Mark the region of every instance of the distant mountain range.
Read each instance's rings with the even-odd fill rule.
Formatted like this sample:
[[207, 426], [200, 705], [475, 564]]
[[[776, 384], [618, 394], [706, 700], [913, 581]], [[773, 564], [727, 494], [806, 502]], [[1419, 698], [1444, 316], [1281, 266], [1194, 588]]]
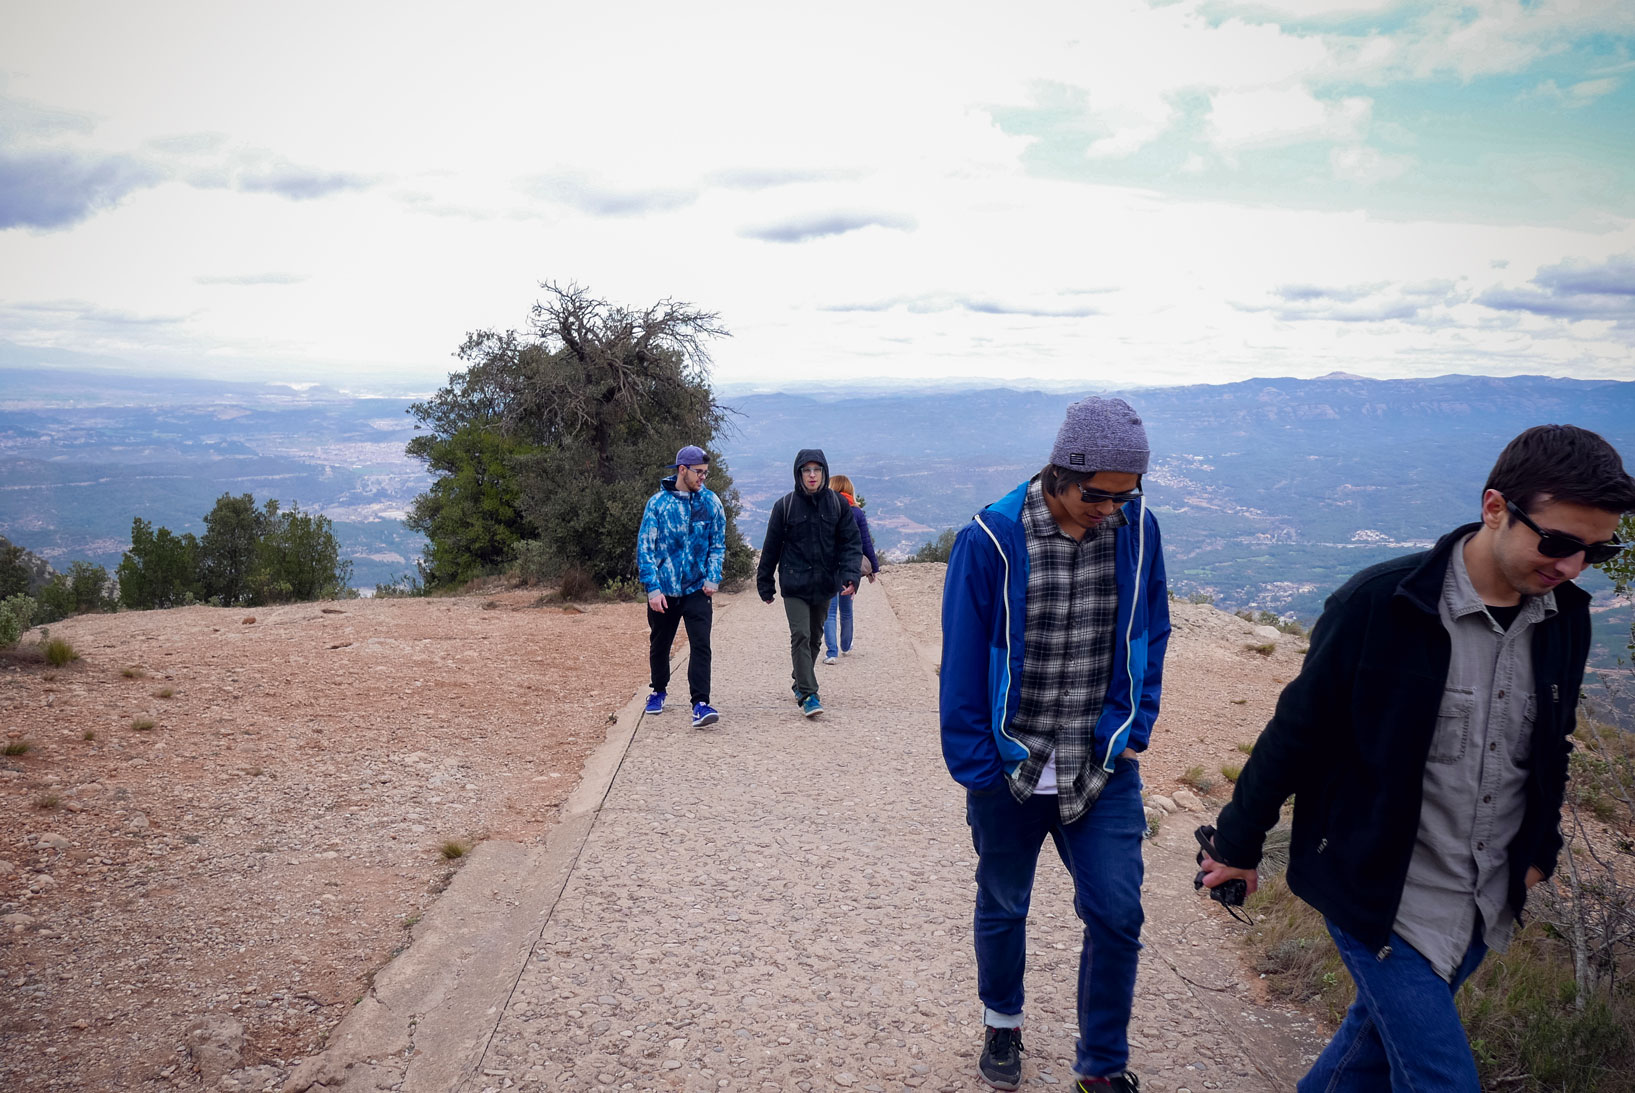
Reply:
[[[1385, 381], [1335, 375], [1313, 380], [1277, 379], [1121, 391], [1145, 418], [1155, 457], [1146, 489], [1163, 528], [1172, 587], [1180, 594], [1208, 593], [1227, 610], [1254, 606], [1313, 620], [1328, 592], [1365, 564], [1423, 546], [1475, 514], [1484, 478], [1503, 443], [1528, 425], [1571, 422], [1602, 432], [1635, 464], [1635, 382], [1458, 376]], [[293, 501], [331, 517], [363, 587], [411, 570], [421, 542], [397, 521], [428, 479], [402, 449], [413, 432], [405, 398], [355, 398], [331, 390], [25, 369], [0, 369], [0, 532], [61, 566], [75, 557], [117, 564], [135, 514], [176, 531], [202, 531], [202, 517], [223, 491]], [[728, 394], [733, 430], [716, 443], [744, 499], [743, 531], [758, 545], [771, 503], [793, 485], [793, 455], [801, 447], [823, 447], [834, 471], [852, 476], [864, 497], [879, 547], [900, 556], [974, 513], [1044, 464], [1070, 394], [1002, 389]], [[1619, 611], [1605, 611], [1599, 659], [1621, 650], [1628, 623]], [[1608, 585], [1598, 574], [1583, 582], [1604, 596]]]

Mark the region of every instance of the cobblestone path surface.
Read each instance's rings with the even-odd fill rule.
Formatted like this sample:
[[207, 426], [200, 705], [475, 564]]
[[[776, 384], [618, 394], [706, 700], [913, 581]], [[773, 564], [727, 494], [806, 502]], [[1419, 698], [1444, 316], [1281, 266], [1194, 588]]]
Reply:
[[[690, 729], [683, 702], [641, 721], [563, 889], [504, 1002], [490, 1010], [462, 1090], [878, 1091], [987, 1089], [974, 1073], [981, 1032], [970, 937], [974, 863], [961, 792], [944, 773], [937, 742], [935, 674], [914, 649], [877, 585], [857, 598], [857, 650], [834, 666], [818, 665], [825, 714], [801, 718], [791, 695], [784, 611], [743, 594], [722, 605], [714, 630], [714, 695], [722, 720], [710, 730]], [[1323, 1039], [1309, 1021], [1257, 1004], [1231, 947], [1232, 924], [1191, 890], [1191, 818], [1177, 815], [1147, 850], [1147, 928], [1132, 1035], [1133, 1065], [1147, 1091], [1288, 1089]], [[1079, 936], [1066, 874], [1046, 844], [1030, 922], [1024, 1088], [1070, 1087]], [[683, 669], [671, 686], [685, 691]]]

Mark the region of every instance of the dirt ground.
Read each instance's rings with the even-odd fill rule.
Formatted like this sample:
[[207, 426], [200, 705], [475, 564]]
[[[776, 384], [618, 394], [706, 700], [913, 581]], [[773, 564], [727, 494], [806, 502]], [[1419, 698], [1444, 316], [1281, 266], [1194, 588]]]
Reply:
[[534, 607], [535, 591], [451, 599], [350, 601], [247, 611], [204, 608], [80, 617], [51, 627], [82, 659], [55, 670], [29, 655], [37, 630], [0, 661], [0, 733], [12, 752], [0, 764], [0, 1090], [103, 1090], [202, 1087], [186, 1046], [188, 1027], [204, 1014], [229, 1015], [244, 1026], [243, 1060], [280, 1069], [317, 1050], [458, 866], [442, 849], [492, 836], [530, 842], [543, 837], [610, 716], [647, 682], [642, 604]]
[[[52, 627], [82, 658], [53, 670], [29, 652], [38, 631], [0, 660], [0, 734], [16, 753], [0, 760], [0, 1090], [205, 1089], [189, 1029], [202, 1018], [243, 1025], [241, 1088], [274, 1088], [295, 1062], [317, 1050], [460, 864], [443, 853], [491, 836], [531, 843], [543, 838], [612, 713], [646, 685], [643, 605], [537, 606], [534, 590], [446, 599], [338, 601], [247, 612], [203, 607], [82, 617]], [[1149, 790], [1170, 794], [1191, 766], [1229, 790], [1218, 770], [1244, 761], [1236, 745], [1255, 739], [1283, 683], [1298, 670], [1302, 640], [1281, 636], [1263, 656], [1268, 635], [1211, 608], [1176, 604], [1160, 726], [1142, 769]], [[881, 573], [881, 586], [924, 657], [937, 658], [942, 565], [897, 565]]]

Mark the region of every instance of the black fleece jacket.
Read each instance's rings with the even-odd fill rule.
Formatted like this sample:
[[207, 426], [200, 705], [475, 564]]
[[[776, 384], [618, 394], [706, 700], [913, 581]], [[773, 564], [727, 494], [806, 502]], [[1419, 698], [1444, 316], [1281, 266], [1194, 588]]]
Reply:
[[[777, 587], [785, 597], [816, 601], [832, 598], [847, 582], [855, 587], [861, 577], [861, 536], [846, 499], [828, 487], [830, 471], [822, 449], [803, 449], [797, 454], [794, 465], [795, 489], [773, 504], [757, 570], [757, 591], [764, 601], [774, 597], [774, 570], [777, 575]], [[823, 468], [822, 484], [815, 493], [807, 493], [801, 482], [800, 467], [809, 462], [818, 462]]]
[[[1424, 771], [1451, 657], [1451, 642], [1437, 611], [1452, 548], [1480, 525], [1471, 523], [1442, 538], [1433, 549], [1364, 569], [1328, 598], [1300, 674], [1284, 690], [1217, 822], [1216, 859], [1237, 868], [1257, 867], [1265, 833], [1277, 822], [1282, 804], [1292, 794], [1295, 799], [1288, 883], [1302, 899], [1375, 951], [1385, 947], [1399, 906], [1418, 830]], [[1579, 695], [1590, 640], [1589, 595], [1568, 581], [1555, 588], [1557, 613], [1535, 625], [1531, 638], [1537, 705], [1523, 823], [1509, 850], [1509, 898], [1519, 919], [1526, 896], [1525, 875], [1531, 865], [1551, 875], [1563, 842], [1558, 827]]]

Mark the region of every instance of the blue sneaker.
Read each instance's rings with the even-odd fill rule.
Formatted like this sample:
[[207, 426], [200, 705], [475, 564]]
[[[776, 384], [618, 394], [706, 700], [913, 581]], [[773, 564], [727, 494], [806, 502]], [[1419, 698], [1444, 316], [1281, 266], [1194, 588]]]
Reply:
[[817, 694], [813, 693], [806, 696], [800, 702], [801, 711], [808, 719], [821, 714], [823, 709]]
[[649, 695], [644, 708], [644, 714], [651, 715], [662, 713], [666, 698], [666, 691], [656, 691]]
[[719, 720], [718, 712], [708, 704], [700, 702], [693, 705], [693, 714], [692, 727], [699, 728], [714, 724]]

